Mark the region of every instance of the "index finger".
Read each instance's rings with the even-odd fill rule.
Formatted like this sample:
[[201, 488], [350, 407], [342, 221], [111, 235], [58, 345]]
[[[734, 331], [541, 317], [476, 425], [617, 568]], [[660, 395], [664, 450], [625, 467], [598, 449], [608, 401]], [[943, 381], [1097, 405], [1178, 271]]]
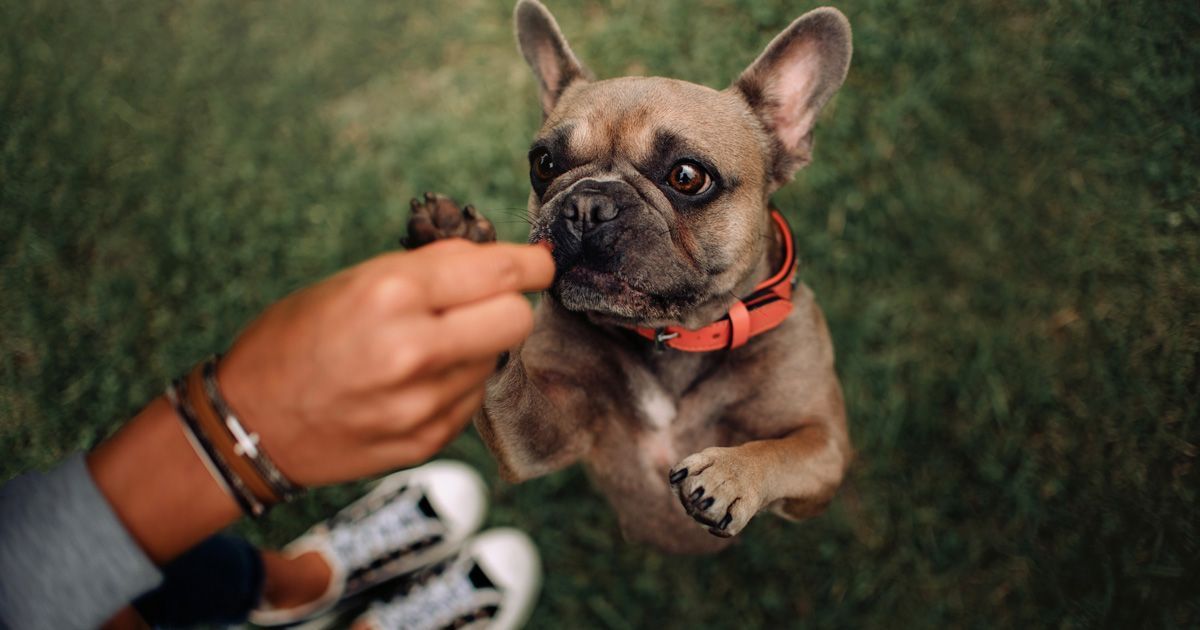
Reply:
[[461, 243], [451, 245], [448, 241], [446, 247], [439, 247], [439, 242], [412, 253], [417, 259], [419, 277], [424, 287], [427, 304], [434, 309], [442, 309], [478, 301], [501, 293], [541, 291], [548, 288], [554, 277], [554, 263], [549, 251], [545, 247], [504, 243], [493, 243], [463, 247]]

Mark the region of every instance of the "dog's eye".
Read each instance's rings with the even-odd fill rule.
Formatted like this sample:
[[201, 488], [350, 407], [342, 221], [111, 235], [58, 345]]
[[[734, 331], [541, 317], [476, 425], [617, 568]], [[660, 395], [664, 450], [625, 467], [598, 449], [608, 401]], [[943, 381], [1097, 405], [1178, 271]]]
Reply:
[[668, 175], [667, 182], [672, 188], [683, 194], [693, 196], [707, 191], [711, 187], [712, 179], [705, 169], [697, 163], [690, 161], [681, 161], [674, 166]]
[[559, 174], [559, 167], [548, 150], [544, 148], [537, 148], [530, 154], [531, 174], [536, 180], [543, 182], [547, 182], [551, 180]]

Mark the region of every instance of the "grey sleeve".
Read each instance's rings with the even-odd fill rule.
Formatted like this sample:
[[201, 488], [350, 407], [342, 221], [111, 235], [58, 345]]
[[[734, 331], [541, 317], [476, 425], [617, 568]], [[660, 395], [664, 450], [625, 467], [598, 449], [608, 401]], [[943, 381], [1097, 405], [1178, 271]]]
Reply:
[[124, 528], [90, 476], [81, 453], [74, 455], [49, 472], [24, 474], [0, 486], [0, 629], [88, 629], [97, 627], [138, 596], [156, 587], [162, 581], [160, 572]]

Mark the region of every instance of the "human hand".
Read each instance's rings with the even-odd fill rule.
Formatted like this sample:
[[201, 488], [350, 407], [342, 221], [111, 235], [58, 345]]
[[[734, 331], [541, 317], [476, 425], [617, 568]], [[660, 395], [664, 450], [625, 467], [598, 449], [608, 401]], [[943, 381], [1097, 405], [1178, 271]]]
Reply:
[[457, 435], [482, 402], [484, 380], [494, 371], [498, 354], [520, 342], [532, 329], [531, 307], [519, 292], [546, 289], [554, 274], [552, 259], [544, 248], [509, 244], [479, 245], [447, 239], [412, 252], [382, 255], [295, 293], [270, 307], [242, 333], [221, 363], [218, 379], [226, 399], [285, 475], [299, 485], [314, 486], [344, 481], [424, 461]]

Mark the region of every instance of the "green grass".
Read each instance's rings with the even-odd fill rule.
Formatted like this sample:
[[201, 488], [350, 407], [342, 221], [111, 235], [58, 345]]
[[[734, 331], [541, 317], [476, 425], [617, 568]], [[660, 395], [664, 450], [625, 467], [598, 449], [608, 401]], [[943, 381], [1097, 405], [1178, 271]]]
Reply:
[[[851, 1], [840, 4], [855, 28], [855, 56], [849, 79], [818, 127], [815, 162], [777, 197], [796, 227], [808, 281], [827, 309], [859, 458], [829, 513], [799, 526], [764, 516], [751, 523], [739, 546], [715, 558], [673, 558], [621, 542], [613, 517], [577, 468], [516, 487], [494, 482], [491, 524], [516, 525], [532, 533], [543, 553], [547, 581], [533, 627], [1195, 627], [1200, 620], [1200, 136], [1200, 8], [1194, 3]], [[489, 210], [509, 240], [524, 236], [514, 216], [528, 195], [523, 153], [539, 119], [532, 80], [511, 43], [508, 1], [271, 3], [201, 0], [184, 3], [23, 1], [0, 3], [0, 480], [52, 462], [110, 433], [186, 366], [229, 343], [254, 313], [289, 291], [397, 244], [411, 195], [440, 190]], [[573, 47], [599, 75], [664, 74], [723, 87], [807, 2], [553, 2]], [[260, 542], [279, 544], [356, 494], [351, 486], [324, 490], [241, 530]], [[475, 435], [467, 434], [448, 450], [494, 476], [494, 467]]]

